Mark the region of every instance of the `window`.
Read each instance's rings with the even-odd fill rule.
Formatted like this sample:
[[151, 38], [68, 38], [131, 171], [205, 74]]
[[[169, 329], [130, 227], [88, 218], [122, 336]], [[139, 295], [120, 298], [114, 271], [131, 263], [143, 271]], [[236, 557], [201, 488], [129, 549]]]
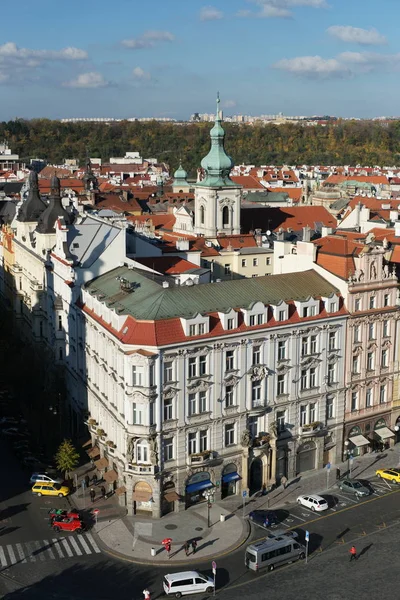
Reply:
[[203, 413], [207, 411], [207, 392], [203, 391], [203, 392], [189, 394], [188, 398], [189, 408], [189, 414], [190, 416]]
[[380, 404], [382, 404], [386, 402], [386, 385], [381, 385], [380, 388], [379, 394], [379, 398]]
[[285, 430], [285, 426], [286, 418], [285, 411], [278, 411], [277, 414], [277, 432], [279, 433]]
[[143, 406], [136, 403], [133, 403], [133, 424], [140, 425], [144, 424], [143, 423]]
[[62, 315], [58, 315], [58, 330], [61, 331], [63, 327], [62, 319]]
[[303, 390], [307, 389], [307, 371], [308, 370], [304, 369], [302, 370], [301, 371], [301, 390]]
[[300, 426], [302, 426], [306, 424], [307, 422], [307, 408], [305, 405], [301, 405], [300, 408]]
[[328, 364], [327, 377], [327, 383], [328, 385], [332, 385], [336, 380], [336, 364], [334, 363], [330, 363]]
[[196, 334], [196, 325], [193, 324], [189, 326], [189, 336], [195, 336]]
[[200, 452], [204, 452], [204, 451], [208, 450], [208, 430], [201, 430], [199, 436], [199, 440]]
[[309, 421], [310, 423], [314, 423], [316, 420], [316, 403], [310, 403], [309, 408]]
[[164, 445], [164, 461], [166, 461], [173, 460], [174, 456], [174, 451], [173, 453], [174, 447], [173, 442], [173, 438], [166, 438], [163, 443]]
[[338, 303], [336, 302], [331, 302], [330, 305], [330, 312], [334, 313], [338, 311]]
[[271, 257], [267, 257], [266, 260], [266, 265], [271, 265]]
[[302, 356], [306, 356], [308, 353], [308, 339], [307, 337], [303, 337], [301, 341], [301, 354]]
[[310, 338], [310, 352], [311, 354], [315, 354], [317, 351], [317, 337], [316, 335], [312, 335]]
[[370, 296], [369, 301], [369, 307], [370, 309], [374, 309], [375, 307], [376, 300], [375, 296]]
[[277, 376], [277, 395], [280, 395], [285, 394], [285, 375], [283, 374]]
[[199, 372], [200, 376], [205, 375], [207, 371], [207, 363], [206, 356], [200, 356], [199, 359]]
[[260, 325], [264, 323], [264, 314], [261, 313], [257, 315], [257, 324]]
[[306, 306], [304, 307], [303, 308], [303, 315], [302, 315], [304, 318], [312, 316], [316, 315], [315, 314], [315, 306]]
[[196, 413], [197, 405], [196, 398], [196, 394], [189, 394], [188, 398], [189, 406], [189, 415], [195, 415]]
[[148, 446], [147, 441], [143, 440], [140, 440], [137, 444], [137, 463], [147, 463], [148, 461]]
[[366, 393], [366, 406], [367, 408], [372, 406], [373, 404], [373, 399], [372, 388], [367, 388]]
[[143, 384], [143, 368], [138, 366], [133, 366], [132, 369], [132, 385], [135, 386], [142, 386]]
[[253, 348], [252, 363], [253, 365], [257, 365], [261, 364], [261, 351], [260, 346], [257, 346]]
[[355, 411], [357, 410], [358, 400], [358, 392], [352, 392], [351, 397], [351, 411]]
[[359, 372], [359, 356], [353, 356], [352, 359], [352, 373], [354, 374], [358, 374]]
[[336, 344], [337, 340], [336, 339], [337, 337], [336, 332], [329, 332], [328, 341], [328, 347], [329, 351], [332, 351], [336, 349]]
[[381, 367], [384, 368], [388, 367], [388, 351], [387, 349], [383, 349], [381, 355]]
[[223, 227], [228, 227], [229, 225], [229, 210], [228, 206], [224, 206], [222, 210], [222, 221]]
[[252, 398], [252, 408], [256, 407], [261, 405], [261, 382], [259, 381], [253, 381], [252, 384], [252, 392], [251, 390]]
[[278, 344], [278, 360], [282, 360], [286, 359], [286, 341], [279, 341]]
[[284, 310], [280, 310], [278, 316], [278, 321], [282, 321], [286, 320], [286, 311]]
[[165, 362], [164, 365], [164, 383], [167, 383], [173, 381], [173, 363], [171, 362]]
[[149, 383], [150, 387], [155, 385], [155, 366], [154, 364], [150, 364], [149, 367]]
[[204, 224], [205, 220], [205, 210], [204, 206], [201, 206], [200, 209], [200, 224]]
[[205, 324], [203, 323], [199, 323], [198, 328], [198, 335], [204, 335], [205, 331]]
[[334, 418], [334, 398], [333, 396], [329, 396], [327, 397], [326, 406], [326, 413], [327, 419], [331, 419]]
[[389, 335], [389, 321], [384, 319], [382, 328], [383, 330], [383, 337], [388, 337]]
[[189, 433], [188, 436], [188, 447], [189, 455], [196, 454], [197, 452], [197, 438], [196, 433]]
[[258, 417], [254, 416], [248, 418], [248, 429], [250, 434], [253, 439], [257, 437], [258, 433]]
[[312, 367], [314, 368], [310, 368], [309, 373], [309, 387], [311, 388], [315, 388], [316, 386], [316, 368]]
[[59, 359], [60, 361], [63, 360], [63, 352], [62, 348], [59, 348]]
[[201, 392], [199, 392], [199, 413], [203, 413], [207, 411], [207, 392], [203, 391]]
[[225, 395], [225, 407], [227, 408], [234, 405], [234, 389], [232, 385], [228, 385], [230, 386], [226, 386]]
[[173, 399], [171, 398], [169, 399], [165, 399], [164, 402], [164, 420], [167, 421], [172, 419], [173, 417]]
[[189, 358], [189, 378], [193, 378], [197, 376], [197, 359], [192, 357], [193, 358]]
[[249, 325], [252, 326], [254, 326], [256, 323], [256, 316], [254, 315], [250, 315]]
[[390, 297], [389, 294], [384, 294], [384, 307], [390, 306], [389, 305], [389, 301]]
[[361, 307], [361, 300], [359, 299], [355, 299], [354, 308], [355, 306], [355, 311], [360, 311]]
[[227, 321], [227, 328], [228, 330], [232, 330], [234, 327], [234, 319], [232, 318], [228, 318]]
[[225, 264], [224, 267], [224, 274], [227, 275], [231, 274], [231, 265], [229, 264]]
[[354, 343], [356, 343], [360, 342], [360, 325], [359, 327], [358, 325], [354, 327]]
[[230, 446], [235, 444], [235, 425], [233, 424], [227, 424], [229, 425], [225, 425], [225, 447]]
[[370, 371], [374, 369], [374, 352], [368, 352], [367, 355], [367, 370]]
[[368, 326], [368, 336], [369, 340], [371, 340], [375, 339], [375, 325], [374, 323], [370, 323]]
[[247, 261], [246, 259], [242, 259], [241, 264], [242, 268], [245, 268], [247, 265]]
[[234, 369], [234, 351], [232, 350], [228, 350], [230, 351], [226, 351], [225, 358], [225, 369], [226, 371], [230, 371]]
[[258, 265], [258, 258], [253, 258], [252, 265], [253, 263], [253, 267], [259, 266]]
[[150, 402], [149, 405], [149, 423], [150, 425], [154, 425], [155, 423], [155, 402]]

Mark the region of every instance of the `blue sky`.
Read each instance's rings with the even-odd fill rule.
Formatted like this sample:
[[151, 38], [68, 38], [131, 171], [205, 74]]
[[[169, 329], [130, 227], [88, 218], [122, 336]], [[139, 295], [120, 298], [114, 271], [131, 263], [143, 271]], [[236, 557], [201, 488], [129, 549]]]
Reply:
[[120, 117], [163, 116], [186, 119], [194, 112], [213, 112], [218, 89], [225, 114], [274, 114], [303, 115], [324, 114], [365, 117], [385, 115], [400, 115], [400, 42], [398, 31], [400, 0], [198, 0], [154, 0], [147, 2], [136, 0], [69, 0], [66, 4], [49, 0], [20, 0], [18, 14], [14, 3], [8, 2], [1, 8], [0, 53], [0, 121], [18, 117]]

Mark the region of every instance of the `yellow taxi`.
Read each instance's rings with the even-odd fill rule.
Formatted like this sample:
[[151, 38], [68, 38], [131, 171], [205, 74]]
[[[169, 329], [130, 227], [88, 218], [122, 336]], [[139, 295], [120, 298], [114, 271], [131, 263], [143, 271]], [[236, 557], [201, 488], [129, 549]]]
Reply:
[[380, 478], [393, 482], [400, 484], [400, 469], [394, 468], [388, 468], [386, 469], [380, 469], [376, 471], [376, 475]]
[[50, 496], [54, 496], [63, 497], [67, 496], [70, 492], [69, 488], [58, 483], [42, 482], [37, 482], [32, 488], [32, 493], [40, 497], [41, 495]]

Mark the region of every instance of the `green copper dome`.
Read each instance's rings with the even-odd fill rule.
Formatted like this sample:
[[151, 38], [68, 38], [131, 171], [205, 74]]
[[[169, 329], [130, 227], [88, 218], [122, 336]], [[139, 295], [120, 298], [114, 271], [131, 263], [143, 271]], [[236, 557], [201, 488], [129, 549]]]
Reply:
[[218, 95], [217, 100], [217, 107], [215, 123], [210, 132], [211, 144], [211, 149], [205, 158], [201, 161], [201, 165], [205, 172], [205, 178], [196, 185], [210, 187], [233, 186], [237, 185], [229, 178], [230, 172], [234, 165], [232, 158], [225, 153], [224, 142], [225, 133], [221, 123], [221, 114], [219, 108], [220, 99]]
[[178, 183], [183, 181], [186, 182], [187, 174], [187, 173], [183, 168], [181, 163], [180, 163], [178, 168], [174, 173], [174, 181]]

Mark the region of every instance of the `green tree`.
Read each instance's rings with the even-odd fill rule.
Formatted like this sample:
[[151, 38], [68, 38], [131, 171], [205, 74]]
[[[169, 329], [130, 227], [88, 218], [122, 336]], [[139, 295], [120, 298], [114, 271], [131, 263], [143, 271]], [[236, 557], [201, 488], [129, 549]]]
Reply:
[[65, 478], [67, 479], [70, 472], [78, 465], [79, 461], [79, 454], [76, 449], [73, 445], [71, 441], [64, 439], [65, 440], [61, 443], [55, 456], [56, 465], [59, 470], [65, 473]]

